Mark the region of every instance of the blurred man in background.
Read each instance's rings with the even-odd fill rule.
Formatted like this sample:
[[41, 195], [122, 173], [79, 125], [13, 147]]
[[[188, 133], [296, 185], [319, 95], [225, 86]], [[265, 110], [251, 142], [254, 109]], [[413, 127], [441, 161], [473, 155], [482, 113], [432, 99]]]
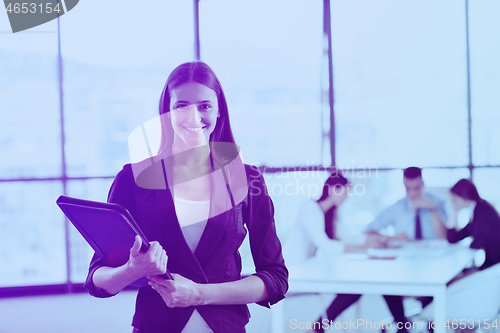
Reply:
[[[406, 196], [393, 204], [380, 213], [374, 221], [367, 226], [366, 230], [368, 238], [375, 239], [380, 243], [388, 247], [396, 247], [406, 240], [413, 240], [446, 239], [446, 231], [445, 224], [447, 217], [444, 201], [428, 193], [424, 192], [424, 183], [422, 177], [421, 169], [417, 167], [410, 167], [404, 170], [403, 182], [406, 190]], [[389, 227], [392, 226], [395, 234], [391, 236], [385, 235], [381, 235], [380, 231]]]
[[[373, 222], [368, 225], [365, 231], [367, 232], [367, 242], [374, 244], [379, 244], [383, 247], [400, 247], [405, 241], [416, 240], [446, 239], [446, 230], [445, 223], [447, 219], [447, 215], [444, 201], [424, 191], [424, 184], [421, 169], [417, 167], [408, 167], [403, 174], [403, 181], [406, 191], [406, 196], [402, 198], [381, 212]], [[396, 321], [407, 320], [404, 314], [403, 300], [401, 296], [383, 296], [392, 312], [398, 314]], [[422, 309], [432, 301], [432, 297], [419, 297], [418, 299], [422, 304]], [[394, 235], [384, 235], [379, 232], [391, 226], [394, 228]]]

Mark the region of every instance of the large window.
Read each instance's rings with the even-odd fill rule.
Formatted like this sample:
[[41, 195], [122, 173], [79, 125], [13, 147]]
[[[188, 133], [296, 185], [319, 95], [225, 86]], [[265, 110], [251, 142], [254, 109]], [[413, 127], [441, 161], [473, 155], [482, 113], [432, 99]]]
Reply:
[[[59, 93], [57, 77], [57, 23], [53, 21], [46, 24], [42, 33], [13, 35], [7, 34], [0, 34], [0, 173], [0, 223], [0, 287], [66, 283], [66, 263], [64, 230], [64, 219], [57, 211], [54, 200], [62, 191], [62, 184], [58, 181], [13, 181], [11, 180], [57, 177], [61, 176], [61, 152], [59, 106]], [[9, 30], [9, 26], [2, 25], [0, 29]]]
[[[5, 179], [43, 177], [53, 177], [61, 174], [61, 159], [59, 105], [59, 93], [57, 77], [57, 23], [53, 21], [46, 24], [42, 33], [22, 34], [0, 34], [0, 112], [1, 116], [0, 127], [0, 178]], [[5, 31], [11, 28], [7, 25], [0, 25]]]
[[62, 192], [62, 186], [60, 182], [52, 181], [33, 181], [29, 182], [0, 182], [0, 235], [1, 239], [0, 252], [0, 259], [2, 263], [0, 273], [0, 287], [39, 285], [62, 284], [66, 282], [66, 261], [64, 220], [55, 204], [55, 200]]
[[[302, 201], [318, 197], [328, 171], [317, 167], [330, 167], [333, 160], [353, 184], [351, 195], [339, 212], [341, 237], [354, 239], [381, 209], [404, 195], [401, 168], [413, 165], [424, 167], [424, 180], [431, 189], [443, 193], [460, 178], [472, 176], [482, 196], [500, 208], [497, 186], [500, 178], [500, 115], [496, 96], [499, 89], [500, 26], [495, 15], [500, 9], [498, 1], [365, 0], [257, 1], [247, 2], [223, 0], [183, 1], [151, 1], [145, 7], [131, 1], [113, 3], [85, 0], [65, 16], [25, 32], [10, 35], [7, 17], [0, 17], [0, 260], [0, 288], [18, 286], [83, 283], [92, 251], [54, 204], [60, 194], [105, 202], [113, 177], [130, 158], [127, 143], [130, 132], [157, 114], [159, 96], [169, 72], [180, 63], [194, 60], [197, 54], [217, 72], [226, 93], [233, 130], [246, 163], [261, 165], [275, 206], [278, 235], [285, 240]], [[242, 253], [246, 265], [251, 264], [250, 253]], [[333, 87], [328, 85], [331, 68]]]
[[244, 159], [248, 163], [276, 166], [285, 165], [321, 165], [322, 113], [330, 110], [321, 110], [321, 102], [322, 18], [322, 1], [268, 1], [264, 0], [245, 2], [225, 0], [200, 1], [200, 37], [201, 59], [207, 62], [212, 67], [219, 77], [227, 95], [232, 126], [237, 143], [241, 145]]
[[500, 2], [492, 0], [478, 2], [470, 0], [470, 56], [471, 78], [471, 103], [473, 114], [472, 128], [473, 162], [478, 165], [500, 165], [500, 109], [497, 95], [500, 90], [500, 64], [498, 60], [500, 56], [500, 23], [495, 15], [500, 9]]
[[[105, 202], [112, 179], [125, 163], [129, 163], [128, 136], [134, 128], [158, 114], [158, 101], [168, 74], [177, 64], [194, 60], [193, 2], [167, 1], [155, 1], [147, 6], [138, 6], [134, 1], [113, 3], [94, 1], [83, 1], [69, 13], [57, 20], [18, 34], [0, 34], [0, 95], [1, 99], [0, 144], [0, 257], [0, 287], [77, 283], [84, 281], [92, 251], [77, 231], [67, 222], [54, 201], [62, 194]], [[61, 40], [61, 71], [58, 71], [58, 32]], [[8, 22], [2, 22], [3, 31], [9, 30]]]
[[441, 1], [356, 0], [352, 1], [332, 1], [331, 8], [334, 74], [337, 164], [342, 165], [357, 165], [385, 167], [402, 167], [417, 165], [422, 167], [448, 165], [462, 166], [468, 163], [467, 128], [467, 72], [465, 28], [465, 9], [463, 2], [451, 0]]
[[[180, 63], [193, 60], [193, 28], [192, 1], [181, 2], [173, 1], [154, 1], [147, 6], [137, 6], [135, 2], [124, 3], [119, 6], [111, 2], [88, 1], [61, 19], [61, 32], [62, 54], [64, 61], [64, 83], [67, 169], [68, 175], [73, 177], [114, 175], [121, 169], [122, 165], [129, 162], [127, 142], [128, 136], [134, 128], [158, 114], [158, 103], [161, 92], [170, 71]], [[87, 21], [89, 17], [93, 18], [91, 25]], [[96, 12], [94, 6], [99, 6], [100, 10]]]

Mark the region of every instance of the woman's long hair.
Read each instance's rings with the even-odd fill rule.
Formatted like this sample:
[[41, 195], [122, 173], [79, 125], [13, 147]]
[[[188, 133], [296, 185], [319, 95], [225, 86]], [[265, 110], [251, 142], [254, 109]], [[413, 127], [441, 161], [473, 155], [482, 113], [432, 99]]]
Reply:
[[[339, 174], [337, 170], [336, 170], [330, 174], [323, 187], [322, 195], [317, 201], [318, 203], [326, 199], [330, 194], [330, 188], [341, 187], [346, 186], [350, 183], [345, 177]], [[334, 225], [336, 221], [337, 217], [337, 206], [332, 206], [329, 210], [324, 213], [325, 217], [325, 231], [327, 235], [331, 239], [335, 239], [335, 230]]]
[[467, 179], [460, 179], [450, 190], [450, 192], [467, 200], [476, 201], [476, 202], [480, 200], [481, 200], [475, 185], [469, 180]]
[[[196, 82], [202, 84], [211, 89], [216, 93], [218, 101], [218, 107], [220, 116], [217, 120], [214, 130], [211, 134], [209, 140], [209, 144], [215, 157], [220, 161], [226, 159], [227, 156], [234, 158], [238, 153], [237, 149], [230, 125], [227, 103], [221, 84], [214, 72], [206, 63], [199, 61], [194, 61], [181, 64], [172, 71], [167, 80], [161, 95], [159, 103], [159, 111], [160, 117], [170, 111], [171, 91], [183, 84], [190, 82]], [[158, 154], [171, 150], [173, 142], [174, 131], [170, 119], [164, 115], [161, 119], [161, 127], [162, 127], [160, 148]], [[215, 142], [224, 142], [229, 144], [214, 145]], [[235, 147], [233, 151], [227, 147]]]

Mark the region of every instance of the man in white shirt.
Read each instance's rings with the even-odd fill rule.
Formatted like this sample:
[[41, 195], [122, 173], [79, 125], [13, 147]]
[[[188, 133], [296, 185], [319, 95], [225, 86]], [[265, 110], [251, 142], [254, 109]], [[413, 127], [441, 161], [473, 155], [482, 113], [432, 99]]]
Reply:
[[[403, 182], [406, 190], [406, 196], [387, 208], [379, 214], [375, 220], [366, 227], [367, 241], [372, 241], [376, 240], [387, 247], [397, 247], [403, 242], [409, 240], [446, 239], [446, 229], [445, 224], [447, 217], [444, 201], [428, 193], [424, 193], [424, 183], [422, 178], [421, 169], [417, 167], [410, 167], [404, 170]], [[384, 296], [389, 307], [392, 313], [399, 313], [400, 318], [404, 318], [404, 310], [401, 296]], [[382, 235], [378, 232], [390, 226], [393, 226], [396, 234], [392, 236]], [[424, 307], [432, 301], [432, 297], [422, 297], [418, 298]]]
[[[367, 226], [366, 231], [369, 237], [374, 237], [380, 240], [388, 246], [395, 246], [403, 240], [436, 239], [446, 239], [446, 231], [445, 224], [447, 217], [444, 201], [430, 194], [423, 191], [424, 185], [420, 168], [414, 167], [410, 167], [404, 170], [404, 176], [403, 181], [406, 191], [406, 196], [387, 208], [379, 214], [375, 220]], [[395, 236], [390, 236], [382, 235], [378, 232], [392, 225], [395, 231]]]

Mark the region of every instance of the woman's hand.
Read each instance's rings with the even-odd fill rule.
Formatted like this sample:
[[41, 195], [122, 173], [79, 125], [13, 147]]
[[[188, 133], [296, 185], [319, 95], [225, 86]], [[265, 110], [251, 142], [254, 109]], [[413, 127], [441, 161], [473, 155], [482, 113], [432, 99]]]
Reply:
[[166, 273], [168, 258], [165, 251], [157, 241], [150, 242], [150, 249], [145, 253], [140, 251], [142, 240], [137, 234], [133, 246], [130, 250], [129, 260], [127, 264], [132, 274], [138, 278], [145, 276], [160, 275]]
[[94, 273], [92, 278], [95, 286], [104, 290], [109, 294], [114, 295], [131, 283], [138, 279], [148, 275], [159, 275], [165, 273], [168, 259], [164, 250], [158, 242], [151, 242], [149, 250], [145, 253], [139, 252], [142, 242], [140, 237], [136, 236], [134, 243], [130, 251], [129, 260], [124, 265], [117, 267], [112, 267], [104, 266], [97, 269]]
[[175, 280], [168, 280], [160, 277], [152, 276], [147, 276], [150, 280], [149, 283], [154, 290], [158, 292], [166, 304], [169, 308], [180, 307], [184, 307], [202, 305], [202, 301], [201, 292], [198, 284], [178, 274], [173, 273], [172, 276]]

